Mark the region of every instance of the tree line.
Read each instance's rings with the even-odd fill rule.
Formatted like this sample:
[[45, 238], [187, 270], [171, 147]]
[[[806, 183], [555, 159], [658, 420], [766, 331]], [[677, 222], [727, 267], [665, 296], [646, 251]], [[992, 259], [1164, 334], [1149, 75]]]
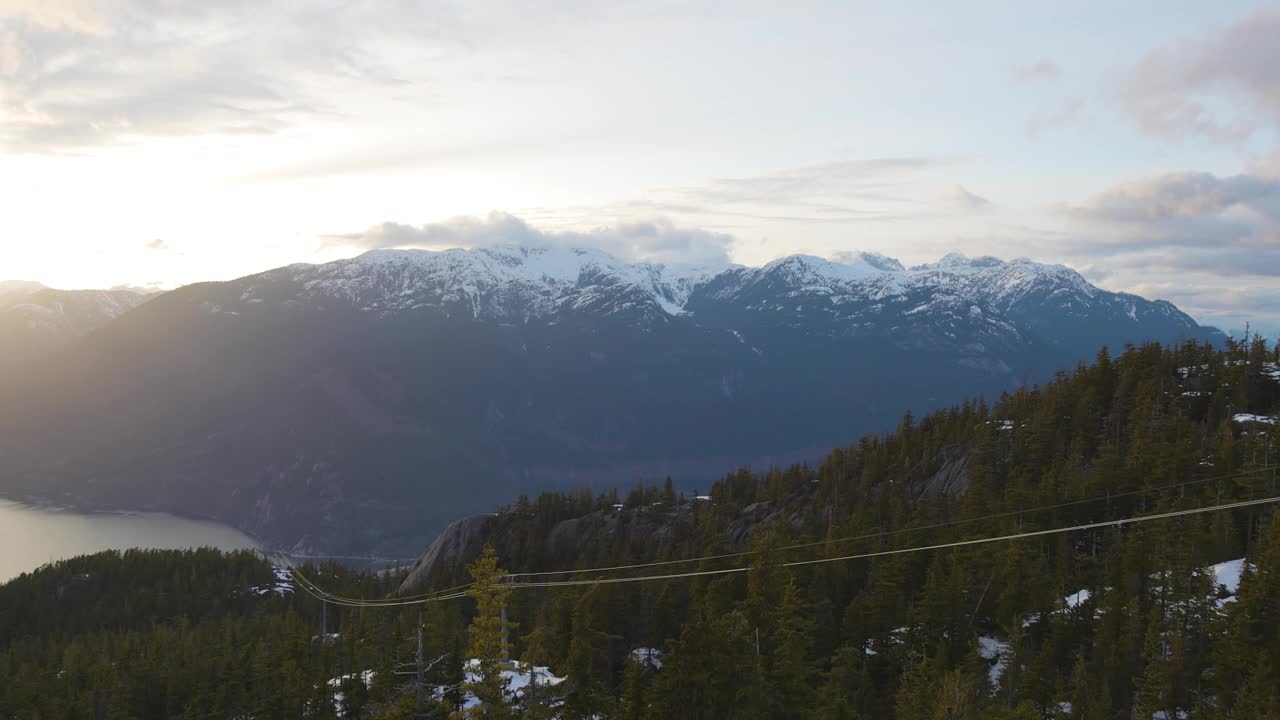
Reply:
[[[1279, 454], [1280, 354], [1257, 337], [1223, 347], [1145, 345], [1098, 357], [1044, 384], [916, 417], [908, 412], [892, 432], [861, 438], [815, 465], [729, 473], [700, 499], [662, 481], [622, 491], [547, 493], [503, 507], [485, 532], [491, 552], [442, 566], [419, 591], [472, 583], [469, 597], [421, 606], [427, 672], [426, 712], [430, 717], [693, 718], [1280, 718], [1280, 523], [1267, 505], [1011, 541], [791, 567], [786, 562], [887, 552], [1277, 496]], [[0, 718], [413, 717], [417, 700], [413, 669], [419, 608], [327, 608], [306, 592], [260, 593], [274, 578], [270, 563], [251, 554], [208, 551], [107, 553], [55, 564], [0, 587]], [[362, 572], [323, 564], [302, 569], [316, 584], [338, 595], [373, 598], [393, 596], [404, 572]], [[742, 568], [742, 572], [626, 583], [534, 588], [504, 575], [636, 565], [649, 567], [558, 575], [549, 579], [619, 578]], [[508, 658], [551, 668], [566, 681], [514, 699], [500, 688], [505, 629]], [[658, 649], [659, 664], [636, 657], [637, 648]]]

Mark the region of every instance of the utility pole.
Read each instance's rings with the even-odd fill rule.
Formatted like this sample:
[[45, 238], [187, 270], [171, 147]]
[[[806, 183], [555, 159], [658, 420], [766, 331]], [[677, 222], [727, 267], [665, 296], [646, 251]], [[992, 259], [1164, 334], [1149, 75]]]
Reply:
[[327, 643], [329, 639], [327, 620], [327, 601], [322, 601], [322, 626], [321, 643]]
[[509, 661], [508, 640], [507, 607], [504, 602], [501, 608], [502, 643], [502, 658], [504, 663]]
[[423, 717], [425, 710], [425, 690], [423, 643], [423, 631], [422, 612], [420, 608], [418, 615], [417, 632], [416, 675], [416, 717]]

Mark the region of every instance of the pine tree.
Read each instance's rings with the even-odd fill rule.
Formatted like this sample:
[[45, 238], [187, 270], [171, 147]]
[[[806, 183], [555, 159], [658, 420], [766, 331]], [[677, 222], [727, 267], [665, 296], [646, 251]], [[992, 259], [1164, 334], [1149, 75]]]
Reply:
[[488, 720], [500, 720], [513, 717], [511, 705], [507, 696], [507, 684], [501, 673], [506, 662], [505, 645], [507, 634], [514, 628], [513, 624], [504, 620], [502, 613], [511, 592], [510, 586], [502, 581], [507, 572], [499, 567], [496, 552], [491, 544], [485, 544], [481, 555], [466, 568], [474, 583], [465, 593], [476, 602], [476, 613], [469, 628], [470, 642], [467, 649], [470, 679], [462, 686], [480, 702], [477, 706], [464, 712], [464, 717]]
[[806, 718], [812, 714], [815, 697], [810, 681], [813, 669], [807, 654], [813, 642], [813, 625], [802, 616], [798, 587], [792, 579], [785, 585], [781, 600], [772, 614], [773, 629], [768, 638], [768, 664], [765, 674], [769, 695], [769, 718]]
[[651, 680], [651, 672], [646, 662], [632, 658], [628, 663], [623, 675], [622, 692], [616, 717], [620, 720], [644, 720], [650, 716], [649, 711], [648, 693]]

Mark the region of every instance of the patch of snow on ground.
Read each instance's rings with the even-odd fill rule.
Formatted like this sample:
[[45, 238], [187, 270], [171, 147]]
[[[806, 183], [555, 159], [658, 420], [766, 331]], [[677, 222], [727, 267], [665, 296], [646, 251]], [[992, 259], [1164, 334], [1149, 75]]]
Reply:
[[661, 658], [663, 654], [661, 650], [642, 647], [631, 650], [630, 657], [631, 660], [656, 670], [661, 670], [663, 666]]
[[1280, 382], [1280, 364], [1276, 363], [1263, 363], [1263, 374], [1273, 380]]
[[1090, 597], [1090, 593], [1087, 589], [1083, 589], [1065, 598], [1064, 603], [1070, 608], [1075, 608], [1087, 601]]
[[983, 659], [994, 662], [987, 673], [991, 684], [994, 688], [999, 688], [999, 680], [1007, 664], [1007, 658], [1009, 646], [1006, 642], [993, 638], [982, 636], [978, 638], [979, 644], [979, 654]]
[[1205, 364], [1206, 365], [1182, 367], [1177, 369], [1180, 376], [1185, 379], [1191, 376], [1192, 374], [1205, 371], [1209, 369], [1209, 365]]
[[292, 575], [289, 569], [281, 566], [273, 566], [273, 582], [264, 585], [254, 586], [250, 586], [250, 592], [263, 596], [268, 595], [273, 593], [283, 595], [292, 594], [295, 589]]
[[[1082, 589], [1074, 593], [1063, 598], [1063, 609], [1057, 610], [1050, 614], [1057, 615], [1062, 615], [1068, 610], [1077, 608], [1087, 602], [1091, 597], [1091, 592], [1087, 589]], [[1028, 628], [1040, 621], [1041, 617], [1040, 613], [1034, 613], [1027, 616], [1022, 622], [1022, 628]]]
[[375, 673], [373, 670], [366, 670], [360, 673], [344, 675], [329, 680], [328, 684], [333, 690], [333, 700], [336, 714], [341, 718], [344, 713], [344, 704], [345, 696], [341, 689], [342, 685], [347, 682], [358, 679], [363, 682], [366, 689], [371, 688]]
[[1245, 560], [1241, 558], [1212, 566], [1211, 569], [1215, 575], [1216, 583], [1224, 588], [1229, 595], [1218, 600], [1218, 607], [1220, 608], [1233, 601], [1237, 595]]
[[[535, 684], [539, 687], [553, 687], [562, 683], [568, 678], [555, 676], [548, 667], [532, 666], [526, 663], [512, 662], [503, 664], [505, 668], [499, 672], [506, 685], [506, 694], [514, 699], [520, 698], [531, 685]], [[470, 659], [465, 664], [465, 682], [474, 683], [481, 679], [478, 673], [480, 661], [476, 659]], [[466, 693], [463, 705], [464, 709], [471, 709], [481, 705], [480, 701], [470, 693]], [[438, 697], [443, 694], [443, 690], [437, 690]]]
[[1252, 423], [1272, 425], [1276, 424], [1277, 419], [1274, 417], [1259, 415], [1248, 413], [1238, 413], [1232, 419], [1234, 423]]

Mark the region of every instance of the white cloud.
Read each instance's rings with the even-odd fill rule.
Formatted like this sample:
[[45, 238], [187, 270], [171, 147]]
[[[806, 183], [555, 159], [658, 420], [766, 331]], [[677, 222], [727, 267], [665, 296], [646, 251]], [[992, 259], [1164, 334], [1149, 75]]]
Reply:
[[1124, 100], [1140, 128], [1152, 134], [1169, 137], [1196, 135], [1224, 142], [1237, 142], [1252, 136], [1260, 124], [1280, 129], [1280, 41], [1280, 7], [1259, 9], [1201, 38], [1189, 39], [1157, 49], [1142, 59], [1128, 76], [1123, 89]]
[[458, 217], [447, 221], [416, 226], [387, 222], [360, 233], [327, 236], [326, 245], [359, 249], [412, 248], [435, 249], [484, 247], [502, 245], [518, 245], [530, 247], [564, 246], [598, 248], [625, 260], [668, 263], [727, 264], [734, 237], [701, 229], [679, 227], [668, 220], [660, 218], [602, 226], [586, 232], [543, 231], [512, 215], [494, 211], [484, 218]]
[[1199, 320], [1228, 329], [1242, 327], [1246, 321], [1270, 333], [1280, 328], [1280, 179], [1252, 173], [1223, 177], [1208, 173], [1173, 173], [1133, 180], [1097, 194], [1086, 203], [1062, 209], [1071, 238], [1061, 246], [1086, 276], [1109, 288], [1126, 290], [1143, 296], [1170, 300]]
[[[1066, 208], [1066, 214], [1090, 232], [1092, 244], [1135, 250], [1183, 248], [1179, 252], [1213, 253], [1210, 265], [1228, 268], [1252, 267], [1254, 272], [1280, 275], [1280, 267], [1274, 267], [1267, 261], [1280, 250], [1280, 179], [1244, 174], [1225, 177], [1201, 172], [1166, 174], [1132, 181], [1099, 193], [1083, 206]], [[1243, 264], [1245, 257], [1232, 258], [1235, 253], [1251, 254], [1256, 260]], [[1198, 259], [1195, 266], [1204, 268], [1203, 259]]]
[[439, 3], [389, 4], [356, 1], [307, 3], [229, 1], [190, 3], [126, 0], [104, 3], [40, 0], [30, 3], [9, 1], [0, 5], [0, 146], [12, 152], [65, 153], [100, 146], [139, 142], [149, 138], [278, 133], [305, 118], [333, 117], [342, 112], [338, 100], [353, 88], [401, 84], [383, 59], [408, 46], [424, 52], [458, 47], [465, 37], [440, 33], [453, 21], [447, 5]]
[[991, 202], [987, 199], [971, 192], [959, 184], [953, 184], [946, 189], [945, 198], [950, 204], [962, 210], [969, 211], [985, 210], [991, 206]]

